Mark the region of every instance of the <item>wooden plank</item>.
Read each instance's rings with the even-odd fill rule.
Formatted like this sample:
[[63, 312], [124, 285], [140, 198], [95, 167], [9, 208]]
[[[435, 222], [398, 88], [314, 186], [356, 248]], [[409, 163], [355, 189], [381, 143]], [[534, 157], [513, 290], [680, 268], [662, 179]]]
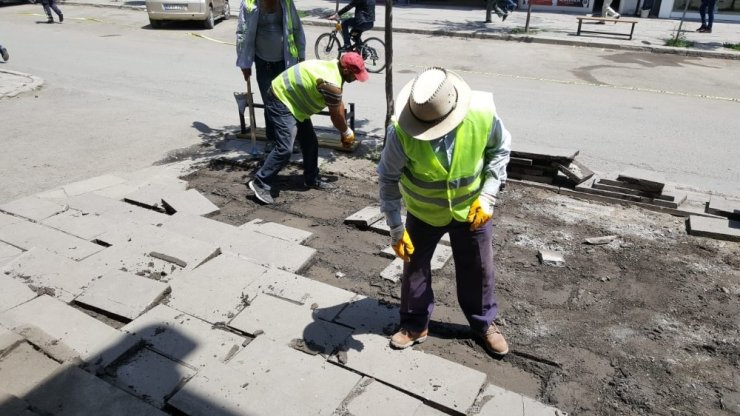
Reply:
[[[319, 146], [325, 148], [330, 148], [336, 150], [350, 153], [357, 149], [362, 140], [357, 135], [355, 141], [350, 148], [345, 148], [342, 144], [338, 132], [319, 129], [315, 129]], [[267, 141], [265, 128], [256, 128], [256, 139], [262, 141]], [[248, 129], [246, 134], [236, 133], [236, 137], [240, 139], [252, 139]]]

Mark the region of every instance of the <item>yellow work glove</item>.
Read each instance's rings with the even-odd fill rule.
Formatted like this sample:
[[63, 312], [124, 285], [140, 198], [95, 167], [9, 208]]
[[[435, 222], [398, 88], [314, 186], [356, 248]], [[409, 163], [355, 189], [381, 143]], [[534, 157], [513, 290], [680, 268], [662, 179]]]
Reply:
[[467, 220], [470, 224], [470, 230], [474, 231], [485, 224], [492, 217], [495, 203], [495, 197], [481, 193], [476, 201], [474, 201], [469, 210]]
[[341, 134], [341, 142], [343, 147], [346, 148], [350, 148], [354, 142], [355, 140], [355, 135], [351, 128], [348, 127], [346, 131]]
[[391, 233], [392, 247], [397, 256], [405, 262], [410, 262], [410, 257], [414, 252], [414, 247], [408, 234], [403, 225], [400, 225], [391, 229]]

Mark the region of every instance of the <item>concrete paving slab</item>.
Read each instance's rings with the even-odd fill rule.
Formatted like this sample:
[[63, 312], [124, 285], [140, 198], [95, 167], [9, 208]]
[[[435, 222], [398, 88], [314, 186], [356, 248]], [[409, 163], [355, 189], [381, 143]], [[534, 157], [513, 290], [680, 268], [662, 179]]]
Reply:
[[22, 342], [23, 342], [23, 338], [15, 332], [11, 331], [4, 327], [0, 325], [0, 357], [4, 356], [6, 352]]
[[119, 225], [132, 223], [138, 224], [160, 225], [169, 217], [165, 214], [161, 213], [121, 201], [109, 198], [92, 193], [69, 197], [64, 200], [71, 209], [75, 209], [87, 214], [94, 213], [99, 215], [104, 219]]
[[[224, 253], [232, 253], [252, 260], [256, 263], [264, 266], [282, 269], [296, 273], [301, 271], [311, 260], [316, 252], [313, 248], [291, 243], [284, 240], [244, 229], [240, 230], [235, 227], [206, 218], [198, 216], [174, 214], [161, 227], [187, 236], [218, 245]], [[284, 254], [290, 252], [290, 257]]]
[[112, 368], [107, 370], [103, 379], [137, 397], [157, 408], [161, 408], [165, 405], [166, 399], [171, 394], [183, 383], [195, 375], [195, 371], [146, 348], [141, 349]]
[[102, 246], [84, 240], [45, 226], [29, 222], [21, 222], [0, 227], [0, 240], [27, 251], [35, 247], [42, 248], [68, 258], [75, 260], [81, 260], [89, 256], [102, 250]]
[[26, 341], [50, 358], [60, 363], [70, 362], [71, 363], [81, 363], [80, 354], [44, 331], [38, 327], [24, 324], [13, 329], [13, 331], [18, 334]]
[[564, 258], [562, 254], [554, 251], [548, 250], [539, 250], [538, 255], [540, 262], [544, 265], [559, 267], [565, 266], [565, 262]]
[[7, 416], [22, 416], [27, 411], [29, 406], [27, 402], [13, 395], [3, 391], [0, 388], [0, 415]]
[[146, 185], [143, 183], [133, 183], [129, 181], [122, 183], [93, 191], [92, 194], [116, 200], [123, 201], [123, 199], [126, 195], [130, 194], [140, 188], [140, 187]]
[[405, 262], [400, 258], [394, 258], [393, 261], [380, 272], [380, 276], [385, 279], [391, 281], [395, 283], [401, 279], [403, 272], [403, 267]]
[[104, 415], [109, 416], [165, 416], [166, 414], [121, 390], [75, 366], [66, 365], [58, 369], [52, 374], [39, 386], [24, 398], [36, 409], [58, 416]]
[[332, 364], [317, 356], [308, 355], [260, 336], [254, 340], [227, 365], [213, 365], [201, 371], [192, 379], [170, 400], [169, 404], [191, 416], [276, 415], [331, 415], [360, 379], [359, 375]]
[[386, 385], [380, 382], [369, 379], [370, 383], [366, 384], [364, 379], [362, 384], [365, 385], [358, 394], [349, 400], [345, 404], [346, 411], [353, 416], [374, 416], [378, 415], [391, 416], [405, 416], [414, 415], [416, 410], [423, 405], [421, 401], [400, 391]]
[[23, 282], [39, 292], [49, 294], [66, 303], [70, 302], [84, 290], [87, 285], [100, 275], [97, 270], [88, 267], [84, 264], [42, 249], [33, 248], [5, 265], [2, 271], [4, 276], [14, 278]]
[[34, 291], [29, 288], [28, 285], [4, 273], [0, 275], [0, 312], [5, 311], [28, 301], [36, 297], [37, 295]]
[[387, 337], [374, 334], [353, 334], [351, 343], [363, 346], [351, 348], [347, 351], [347, 360], [343, 365], [360, 373], [394, 386], [399, 389], [435, 403], [457, 412], [465, 412], [473, 403], [486, 379], [486, 374], [423, 352], [412, 349], [400, 350], [391, 349]]
[[109, 229], [116, 225], [96, 214], [88, 214], [77, 210], [71, 209], [40, 221], [42, 225], [64, 232], [88, 241], [92, 241], [98, 236], [105, 233]]
[[380, 207], [376, 205], [372, 205], [364, 208], [346, 218], [344, 221], [345, 224], [349, 224], [356, 225], [362, 227], [366, 227], [384, 218], [384, 214], [380, 211]]
[[142, 247], [149, 256], [161, 259], [179, 266], [186, 270], [191, 270], [221, 253], [216, 244], [199, 240], [148, 224], [133, 224], [109, 230], [95, 239], [113, 246], [124, 244]]
[[150, 208], [159, 211], [164, 212], [165, 210], [162, 200], [164, 196], [178, 192], [185, 192], [184, 188], [178, 184], [173, 185], [167, 184], [148, 184], [141, 187], [129, 194], [124, 196], [124, 201], [134, 204]]
[[342, 310], [334, 321], [338, 323], [353, 328], [355, 334], [362, 333], [370, 333], [380, 335], [391, 335], [399, 321], [399, 308], [393, 305], [382, 303], [375, 299], [358, 296], [358, 299], [354, 300], [343, 310]]
[[115, 343], [118, 343], [121, 335], [117, 330], [66, 304], [54, 298], [44, 295], [0, 314], [0, 324], [10, 329], [34, 326], [77, 353], [81, 359], [88, 361], [95, 360]]
[[91, 282], [85, 290], [74, 301], [122, 317], [133, 320], [155, 304], [163, 297], [169, 286], [165, 283], [130, 273], [116, 270], [111, 270]]
[[66, 195], [71, 196], [80, 195], [123, 183], [127, 180], [116, 175], [106, 174], [61, 186]]
[[175, 274], [183, 270], [179, 265], [150, 256], [146, 248], [131, 244], [124, 244], [110, 247], [83, 260], [79, 263], [94, 270], [99, 276], [111, 270], [119, 270], [150, 278], [158, 281], [167, 282], [172, 279]]
[[312, 236], [312, 233], [307, 231], [277, 223], [265, 221], [260, 219], [255, 219], [238, 227], [241, 230], [249, 230], [287, 241], [297, 244], [302, 244]]
[[302, 305], [299, 305], [267, 295], [257, 297], [250, 305], [243, 310], [230, 322], [229, 326], [254, 336], [266, 337], [281, 345], [289, 345], [293, 339], [303, 340], [310, 351], [327, 355], [336, 352], [353, 331], [349, 328], [321, 320], [313, 316], [312, 310]]
[[209, 323], [165, 305], [160, 304], [125, 326], [121, 330], [132, 334], [144, 341], [155, 351], [169, 358], [183, 363], [197, 369], [204, 367], [215, 362], [224, 362], [233, 356], [234, 350], [239, 351], [245, 338], [214, 327]]
[[212, 323], [229, 321], [250, 302], [257, 296], [257, 287], [251, 287], [254, 282], [259, 280], [268, 270], [252, 262], [234, 255], [225, 254], [216, 257], [194, 270], [181, 272], [170, 282], [171, 293], [168, 305], [176, 309]]
[[706, 211], [707, 212], [712, 214], [724, 216], [734, 220], [740, 220], [740, 201], [726, 198], [714, 195], [712, 195], [708, 203]]
[[56, 200], [60, 201], [66, 199], [68, 195], [66, 193], [61, 187], [56, 187], [58, 188], [53, 188], [48, 190], [37, 193], [34, 195], [40, 198], [52, 200], [52, 201]]
[[314, 308], [314, 313], [317, 318], [327, 321], [332, 321], [341, 310], [353, 299], [357, 296], [355, 293], [320, 282], [293, 273], [271, 268], [261, 278], [254, 283], [250, 289], [258, 293], [263, 293], [304, 305], [308, 308]]
[[560, 163], [568, 166], [579, 153], [579, 150], [575, 149], [562, 148], [535, 144], [523, 144], [519, 143], [515, 148], [512, 148], [511, 154], [513, 157], [536, 160], [540, 160]]
[[[431, 260], [431, 270], [438, 270], [444, 267], [452, 256], [452, 250], [448, 243], [446, 244], [438, 244]], [[395, 259], [396, 255], [392, 247], [393, 246], [388, 246], [381, 251], [381, 255], [391, 259]], [[449, 236], [446, 233], [445, 236]]]
[[1, 228], [8, 225], [13, 224], [20, 222], [26, 221], [26, 220], [18, 217], [0, 212], [0, 228]]
[[665, 184], [665, 178], [661, 173], [653, 171], [631, 167], [624, 170], [617, 175], [617, 180], [630, 183], [637, 186], [643, 190], [656, 193], [661, 193]]
[[736, 221], [723, 218], [711, 218], [695, 215], [691, 215], [687, 223], [689, 235], [708, 237], [721, 240], [734, 241], [740, 241], [740, 221]]
[[565, 416], [566, 414], [553, 407], [547, 406], [532, 399], [525, 396], [506, 390], [494, 385], [489, 384], [481, 395], [481, 400], [485, 402], [476, 415], [485, 416], [503, 415], [512, 416]]
[[36, 350], [33, 346], [25, 341], [17, 346], [5, 356], [0, 359], [0, 390], [18, 397], [24, 397], [36, 388], [46, 378], [62, 365], [48, 357], [42, 352]]
[[195, 189], [190, 189], [185, 191], [168, 193], [162, 196], [162, 201], [166, 212], [170, 214], [177, 212], [185, 212], [194, 215], [207, 215], [219, 212], [219, 208], [199, 192]]
[[[386, 235], [390, 235], [390, 227], [387, 223], [384, 215], [382, 218], [368, 226], [370, 230]], [[406, 222], [406, 216], [402, 214], [401, 218], [404, 225]]]
[[53, 215], [55, 215], [66, 210], [67, 206], [50, 200], [41, 198], [34, 196], [30, 196], [22, 198], [0, 205], [0, 211], [28, 219], [34, 221], [40, 221]]

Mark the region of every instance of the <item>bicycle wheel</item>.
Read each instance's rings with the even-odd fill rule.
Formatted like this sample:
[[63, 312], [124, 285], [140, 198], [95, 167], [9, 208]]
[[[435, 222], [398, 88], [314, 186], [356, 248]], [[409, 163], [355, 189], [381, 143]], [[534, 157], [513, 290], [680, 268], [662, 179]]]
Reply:
[[319, 36], [315, 44], [315, 55], [317, 59], [326, 60], [332, 60], [339, 57], [339, 49], [341, 45], [338, 39], [334, 33], [325, 33]]
[[373, 73], [379, 73], [386, 67], [385, 52], [385, 46], [383, 41], [375, 37], [370, 37], [372, 38], [365, 39], [360, 47], [360, 52], [364, 60], [367, 71]]

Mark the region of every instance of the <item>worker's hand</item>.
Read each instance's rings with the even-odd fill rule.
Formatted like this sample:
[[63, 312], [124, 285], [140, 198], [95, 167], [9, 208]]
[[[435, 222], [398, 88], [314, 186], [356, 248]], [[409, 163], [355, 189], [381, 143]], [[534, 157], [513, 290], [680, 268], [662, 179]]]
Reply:
[[486, 222], [490, 220], [493, 215], [495, 202], [495, 198], [487, 194], [481, 193], [471, 206], [466, 221], [470, 223], [470, 230], [474, 231], [485, 224]]
[[354, 142], [355, 140], [355, 135], [353, 131], [348, 127], [346, 131], [341, 134], [341, 142], [343, 147], [346, 148], [350, 148]]
[[405, 262], [410, 262], [410, 257], [414, 252], [414, 247], [408, 234], [403, 225], [396, 226], [390, 230], [391, 235], [392, 247], [397, 256]]
[[249, 81], [249, 79], [251, 76], [251, 68], [242, 68], [242, 71], [245, 81]]
[[329, 20], [338, 20], [339, 18], [338, 14], [336, 13], [332, 14], [332, 15], [325, 17]]

